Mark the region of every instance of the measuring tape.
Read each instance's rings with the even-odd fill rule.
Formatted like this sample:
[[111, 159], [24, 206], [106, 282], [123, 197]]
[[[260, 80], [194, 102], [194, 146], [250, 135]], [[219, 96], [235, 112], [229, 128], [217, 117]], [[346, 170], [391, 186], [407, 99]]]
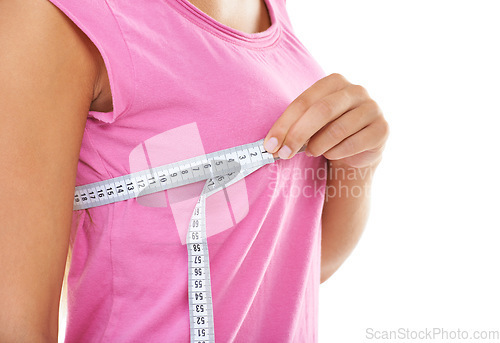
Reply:
[[177, 162], [90, 184], [75, 187], [73, 210], [80, 210], [113, 203], [205, 180], [206, 182], [191, 217], [186, 242], [188, 253], [188, 290], [190, 321], [190, 334], [191, 342], [204, 343], [215, 343], [208, 245], [207, 242], [205, 213], [207, 197], [240, 180], [263, 166], [274, 162], [278, 159], [264, 149], [263, 139], [255, 142], [203, 155]]

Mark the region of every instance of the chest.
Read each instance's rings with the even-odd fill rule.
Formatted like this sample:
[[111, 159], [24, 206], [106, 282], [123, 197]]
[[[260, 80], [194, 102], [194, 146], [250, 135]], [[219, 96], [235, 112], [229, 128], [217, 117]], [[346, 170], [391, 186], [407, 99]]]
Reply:
[[[128, 45], [133, 68], [126, 79], [121, 75], [115, 76], [115, 84], [120, 87], [134, 87], [133, 97], [125, 99], [129, 108], [126, 115], [109, 125], [93, 120], [88, 120], [86, 133], [82, 147], [92, 144], [97, 150], [104, 163], [104, 170], [97, 173], [110, 173], [117, 176], [130, 173], [138, 147], [152, 152], [148, 158], [150, 163], [153, 155], [161, 159], [169, 151], [177, 151], [179, 156], [171, 157], [175, 160], [186, 158], [185, 152], [192, 148], [198, 154], [214, 151], [262, 139], [275, 121], [298, 95], [324, 75], [321, 68], [307, 50], [296, 38], [276, 8], [278, 1], [266, 0], [266, 4], [272, 4], [269, 13], [273, 24], [266, 31], [254, 34], [231, 30], [201, 12], [185, 0], [163, 0], [151, 2], [148, 8], [122, 2], [115, 10], [117, 18], [129, 18], [119, 22], [125, 39]], [[97, 168], [97, 164], [85, 160], [86, 156], [81, 155], [81, 184], [95, 181], [85, 178], [85, 168]], [[154, 13], [156, 21], [150, 20]]]
[[[184, 0], [189, 7], [188, 1], [198, 10], [206, 14], [216, 22], [227, 26], [239, 31], [249, 33], [265, 32], [272, 24], [271, 18], [266, 4], [264, 0], [237, 1], [229, 0]], [[101, 112], [109, 112], [113, 110], [112, 95], [109, 77], [102, 56], [99, 60], [99, 66], [100, 74], [96, 86], [99, 94], [91, 105], [90, 110]]]
[[271, 19], [266, 4], [264, 0], [247, 0], [243, 1], [225, 0], [186, 0], [205, 13], [216, 21], [236, 30], [249, 33], [263, 32], [271, 26]]

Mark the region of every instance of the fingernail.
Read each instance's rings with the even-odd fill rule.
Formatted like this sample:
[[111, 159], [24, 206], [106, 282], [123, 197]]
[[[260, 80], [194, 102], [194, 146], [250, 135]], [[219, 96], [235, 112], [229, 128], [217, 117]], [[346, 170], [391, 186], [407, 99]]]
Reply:
[[287, 146], [285, 145], [279, 150], [278, 155], [281, 159], [288, 159], [292, 152], [290, 148]]
[[272, 153], [277, 146], [278, 145], [278, 141], [277, 138], [273, 137], [271, 137], [264, 145], [264, 147], [267, 151]]
[[309, 151], [305, 150], [305, 154], [309, 157], [313, 156]]

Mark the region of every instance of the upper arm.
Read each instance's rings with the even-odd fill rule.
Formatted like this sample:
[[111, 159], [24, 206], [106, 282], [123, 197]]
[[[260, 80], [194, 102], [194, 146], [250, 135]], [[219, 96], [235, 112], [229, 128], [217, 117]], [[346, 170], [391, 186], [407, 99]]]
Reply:
[[82, 137], [89, 108], [94, 96], [94, 88], [97, 72], [97, 50], [90, 41], [67, 17], [47, 0], [0, 0], [0, 240], [0, 341], [56, 341], [59, 300], [68, 246], [76, 171]]

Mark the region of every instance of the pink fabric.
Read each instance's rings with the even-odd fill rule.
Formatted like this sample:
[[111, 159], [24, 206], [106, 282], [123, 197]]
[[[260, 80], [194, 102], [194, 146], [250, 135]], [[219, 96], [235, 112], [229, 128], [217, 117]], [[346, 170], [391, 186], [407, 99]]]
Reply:
[[[116, 0], [50, 0], [81, 28], [97, 46], [105, 61], [112, 89], [114, 111], [107, 113], [89, 112], [81, 149], [76, 185], [81, 185], [111, 178], [154, 166], [255, 141], [262, 138], [292, 100], [325, 74], [294, 34], [286, 12], [284, 0], [266, 0], [273, 26], [259, 34], [246, 34], [219, 24], [185, 0], [120, 1]], [[216, 342], [317, 342], [318, 289], [319, 285], [321, 212], [324, 198], [324, 173], [317, 172], [326, 166], [324, 158], [310, 158], [301, 154], [290, 160], [280, 160], [259, 170], [207, 200], [207, 224], [211, 269]], [[184, 235], [201, 186], [195, 184], [142, 198], [129, 200], [90, 209], [91, 221], [85, 211], [76, 211], [74, 218], [83, 220], [73, 228], [74, 246], [68, 282], [68, 314], [66, 342], [189, 342], [189, 320], [187, 290], [187, 252]]]

